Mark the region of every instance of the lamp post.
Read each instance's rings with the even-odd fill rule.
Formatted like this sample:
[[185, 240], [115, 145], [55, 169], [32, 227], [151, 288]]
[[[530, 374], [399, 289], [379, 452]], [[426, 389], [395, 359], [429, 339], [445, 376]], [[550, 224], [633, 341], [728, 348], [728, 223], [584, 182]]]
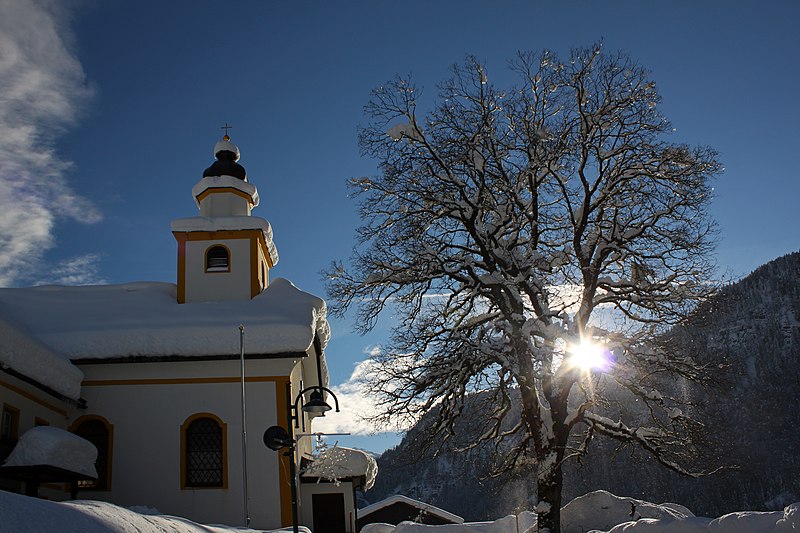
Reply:
[[[308, 387], [300, 391], [292, 403], [291, 398], [291, 382], [286, 383], [286, 403], [288, 426], [288, 431], [279, 426], [272, 426], [265, 431], [263, 439], [266, 446], [275, 451], [288, 448], [284, 454], [289, 457], [289, 465], [291, 493], [293, 533], [298, 533], [298, 510], [295, 456], [297, 443], [293, 429], [302, 427], [303, 432], [305, 428], [305, 423], [302, 413], [322, 415], [333, 408], [324, 399], [324, 392], [328, 392], [334, 400], [336, 413], [340, 411], [337, 397], [329, 388], [320, 385]], [[304, 394], [311, 391], [309, 401], [298, 407]]]

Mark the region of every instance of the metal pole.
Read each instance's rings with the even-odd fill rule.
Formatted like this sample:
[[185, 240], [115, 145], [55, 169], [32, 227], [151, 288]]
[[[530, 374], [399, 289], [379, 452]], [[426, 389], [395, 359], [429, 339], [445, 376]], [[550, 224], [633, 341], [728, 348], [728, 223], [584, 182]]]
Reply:
[[293, 533], [299, 533], [298, 521], [297, 488], [296, 482], [295, 459], [295, 446], [293, 420], [299, 413], [292, 414], [291, 387], [291, 382], [286, 382], [286, 392], [288, 432], [290, 445], [289, 446], [289, 461], [292, 509], [292, 519]]
[[246, 406], [245, 375], [244, 326], [239, 324], [240, 338], [240, 357], [241, 379], [241, 413], [242, 435], [242, 453], [243, 475], [244, 508], [245, 520], [245, 526], [249, 527], [250, 521], [248, 488], [247, 467], [247, 447], [246, 418]]

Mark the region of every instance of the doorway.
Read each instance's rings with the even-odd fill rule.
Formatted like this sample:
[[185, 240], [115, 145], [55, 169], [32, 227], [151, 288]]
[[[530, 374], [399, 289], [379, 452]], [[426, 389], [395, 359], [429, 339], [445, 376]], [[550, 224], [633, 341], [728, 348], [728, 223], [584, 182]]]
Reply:
[[326, 494], [312, 494], [313, 529], [314, 533], [346, 533], [345, 520], [345, 513], [344, 494], [340, 493], [330, 493]]

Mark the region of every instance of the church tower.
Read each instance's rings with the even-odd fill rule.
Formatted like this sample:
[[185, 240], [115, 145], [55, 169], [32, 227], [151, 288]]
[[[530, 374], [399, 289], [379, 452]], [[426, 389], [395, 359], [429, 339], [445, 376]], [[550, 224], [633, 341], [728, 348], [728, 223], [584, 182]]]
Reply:
[[201, 216], [177, 219], [171, 222], [171, 229], [178, 243], [178, 262], [177, 299], [179, 303], [228, 300], [244, 300], [253, 298], [267, 287], [269, 270], [278, 262], [277, 250], [273, 242], [271, 225], [267, 220], [251, 215], [251, 210], [259, 204], [257, 188], [248, 182], [245, 169], [238, 162], [240, 155], [239, 149], [227, 134], [214, 147], [215, 162], [203, 172], [203, 178], [191, 189]]

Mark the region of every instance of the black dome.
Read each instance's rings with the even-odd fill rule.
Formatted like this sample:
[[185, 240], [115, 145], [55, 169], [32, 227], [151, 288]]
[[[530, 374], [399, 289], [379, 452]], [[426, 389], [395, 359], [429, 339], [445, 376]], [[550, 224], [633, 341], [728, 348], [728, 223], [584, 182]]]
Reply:
[[218, 176], [233, 176], [246, 182], [246, 171], [244, 167], [236, 162], [237, 155], [233, 152], [228, 150], [221, 150], [215, 154], [217, 160], [211, 166], [204, 170], [203, 177]]

